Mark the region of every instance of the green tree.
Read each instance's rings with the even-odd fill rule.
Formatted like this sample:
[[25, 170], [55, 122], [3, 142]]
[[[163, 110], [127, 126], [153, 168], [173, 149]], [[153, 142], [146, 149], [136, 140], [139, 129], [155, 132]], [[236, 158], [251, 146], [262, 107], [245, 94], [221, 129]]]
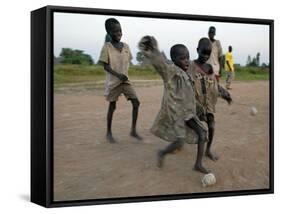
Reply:
[[260, 65], [260, 54], [259, 52], [255, 55], [257, 56], [252, 58], [254, 59], [251, 60], [251, 56], [249, 55], [248, 54], [247, 62], [246, 66], [259, 67]]
[[60, 56], [65, 58], [70, 57], [71, 57], [73, 52], [71, 48], [62, 48], [60, 55]]
[[62, 57], [61, 63], [66, 64], [80, 64], [91, 65], [95, 62], [89, 54], [84, 54], [84, 51], [82, 50], [74, 50], [70, 48], [62, 48], [62, 50], [60, 54], [61, 59]]
[[257, 67], [257, 61], [256, 57], [253, 57], [253, 59], [250, 65], [254, 67]]
[[249, 54], [248, 56], [246, 65], [249, 66], [251, 63], [252, 62], [251, 57]]
[[256, 55], [256, 62], [257, 66], [260, 66], [260, 55], [259, 51]]
[[145, 57], [142, 52], [137, 52], [136, 59], [140, 65], [141, 64], [145, 61], [144, 60]]

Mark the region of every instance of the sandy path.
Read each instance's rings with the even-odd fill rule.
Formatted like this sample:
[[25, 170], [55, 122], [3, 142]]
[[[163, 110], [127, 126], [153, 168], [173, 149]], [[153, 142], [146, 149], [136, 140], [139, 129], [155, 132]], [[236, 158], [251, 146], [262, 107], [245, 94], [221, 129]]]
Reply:
[[[267, 80], [257, 82], [237, 82], [233, 84], [232, 96], [235, 102], [231, 107], [220, 99], [217, 105], [216, 122], [216, 131], [214, 141], [214, 150], [220, 157], [219, 161], [214, 162], [206, 158], [203, 160], [206, 167], [212, 170], [218, 180], [214, 187], [202, 188], [200, 181], [202, 174], [192, 170], [196, 153], [196, 145], [185, 145], [184, 150], [177, 154], [168, 156], [165, 162], [164, 168], [160, 170], [156, 166], [156, 153], [159, 148], [163, 148], [167, 143], [152, 135], [149, 129], [159, 109], [162, 96], [162, 86], [138, 87], [136, 90], [141, 102], [138, 124], [139, 133], [145, 138], [141, 143], [129, 136], [131, 120], [131, 104], [126, 101], [124, 97], [120, 98], [114, 115], [113, 132], [119, 143], [114, 145], [108, 143], [105, 139], [107, 104], [101, 92], [65, 93], [56, 93], [54, 97], [54, 113], [55, 117], [54, 132], [54, 200], [70, 200], [104, 198], [134, 196], [163, 195], [184, 193], [207, 192], [269, 188], [269, 93]], [[250, 106], [255, 106], [259, 111], [256, 116], [250, 116]]]

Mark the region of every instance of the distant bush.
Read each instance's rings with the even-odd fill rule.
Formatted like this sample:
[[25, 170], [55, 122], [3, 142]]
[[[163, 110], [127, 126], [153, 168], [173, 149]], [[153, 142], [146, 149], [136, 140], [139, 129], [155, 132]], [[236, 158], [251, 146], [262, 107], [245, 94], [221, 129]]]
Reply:
[[65, 64], [75, 64], [92, 65], [94, 62], [91, 56], [87, 54], [83, 53], [85, 52], [81, 50], [74, 50], [70, 48], [62, 48], [62, 50], [60, 54], [60, 59], [61, 57], [60, 63]]
[[78, 75], [76, 76], [83, 75], [104, 75], [104, 70], [102, 66], [100, 65], [83, 65], [63, 64], [59, 64], [54, 67], [54, 71], [56, 74], [63, 75]]
[[268, 67], [266, 68], [261, 67], [243, 66], [238, 66], [236, 67], [235, 68], [235, 80], [268, 80], [269, 78], [269, 72], [270, 72]]

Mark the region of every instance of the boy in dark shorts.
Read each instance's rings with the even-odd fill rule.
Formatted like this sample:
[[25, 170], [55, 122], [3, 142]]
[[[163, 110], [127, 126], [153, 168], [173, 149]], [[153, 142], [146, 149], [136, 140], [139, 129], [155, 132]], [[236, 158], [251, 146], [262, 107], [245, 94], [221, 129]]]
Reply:
[[195, 95], [194, 95], [192, 79], [186, 72], [188, 68], [189, 60], [189, 53], [187, 49], [184, 45], [180, 44], [175, 45], [172, 47], [170, 52], [173, 63], [167, 63], [158, 48], [156, 40], [150, 36], [143, 37], [139, 43], [139, 48], [150, 61], [163, 80], [164, 86], [164, 91], [161, 108], [157, 116], [151, 129], [151, 132], [162, 139], [171, 142], [167, 147], [159, 151], [158, 156], [158, 166], [162, 167], [165, 155], [172, 153], [177, 149], [181, 149], [185, 141], [191, 144], [192, 140], [188, 139], [188, 134], [191, 134], [191, 137], [195, 137], [198, 145], [197, 156], [194, 169], [203, 173], [207, 173], [209, 172], [202, 164], [202, 159], [204, 151], [204, 144], [207, 140], [207, 131], [196, 115]]
[[109, 42], [105, 42], [101, 52], [99, 61], [103, 63], [106, 72], [105, 91], [105, 95], [108, 102], [109, 100], [109, 106], [107, 116], [107, 132], [106, 136], [110, 143], [115, 143], [117, 142], [112, 135], [112, 131], [111, 127], [113, 114], [116, 108], [116, 103], [120, 95], [124, 94], [127, 99], [131, 101], [133, 109], [132, 112], [132, 123], [130, 135], [135, 138], [140, 140], [142, 139], [138, 134], [136, 130], [136, 124], [138, 115], [138, 111], [140, 103], [137, 96], [135, 91], [130, 82], [128, 78], [128, 70], [132, 55], [128, 45], [125, 43], [120, 41], [122, 36], [122, 32], [120, 23], [115, 18], [111, 18], [106, 20], [105, 25], [106, 31], [110, 38]]
[[215, 119], [214, 121], [215, 105], [216, 105], [218, 96], [219, 96], [226, 100], [231, 105], [232, 99], [229, 93], [223, 88], [218, 84], [215, 74], [211, 65], [207, 63], [212, 51], [212, 44], [208, 38], [200, 38], [197, 49], [198, 54], [198, 58], [190, 63], [189, 68], [187, 72], [193, 77], [194, 83], [195, 95], [197, 103], [197, 114], [199, 118], [207, 123], [208, 127], [208, 140], [206, 150], [206, 156], [215, 161], [219, 158], [211, 152], [211, 145], [212, 145], [215, 128]]

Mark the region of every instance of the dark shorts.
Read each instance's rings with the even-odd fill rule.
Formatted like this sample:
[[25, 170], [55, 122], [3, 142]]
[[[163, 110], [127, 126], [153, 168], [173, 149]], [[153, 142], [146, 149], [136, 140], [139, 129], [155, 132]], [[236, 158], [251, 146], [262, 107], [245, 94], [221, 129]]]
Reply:
[[131, 84], [125, 83], [123, 83], [112, 89], [106, 97], [107, 102], [108, 101], [111, 102], [117, 101], [120, 95], [123, 94], [128, 100], [131, 99], [137, 99], [137, 96], [135, 91]]

